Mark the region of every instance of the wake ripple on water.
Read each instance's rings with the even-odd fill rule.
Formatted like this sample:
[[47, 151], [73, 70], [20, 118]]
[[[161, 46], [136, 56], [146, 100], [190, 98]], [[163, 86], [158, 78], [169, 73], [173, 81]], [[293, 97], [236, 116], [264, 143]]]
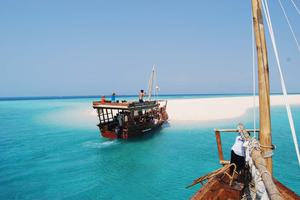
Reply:
[[98, 148], [96, 149], [107, 148], [121, 143], [115, 140], [112, 141], [99, 142], [95, 142], [89, 141], [83, 143], [83, 145], [82, 143], [83, 147], [90, 148]]

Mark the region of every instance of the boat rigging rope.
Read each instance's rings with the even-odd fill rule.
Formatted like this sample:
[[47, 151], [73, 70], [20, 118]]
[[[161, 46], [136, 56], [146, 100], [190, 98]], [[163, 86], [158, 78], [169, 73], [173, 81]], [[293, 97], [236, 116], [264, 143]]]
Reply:
[[293, 37], [296, 43], [299, 53], [300, 53], [300, 46], [295, 34], [290, 22], [290, 21], [282, 4], [281, 0], [278, 0], [278, 1], [283, 12], [286, 20], [287, 22]]
[[283, 93], [285, 104], [288, 116], [288, 118], [291, 130], [293, 141], [294, 143], [299, 166], [300, 166], [300, 156], [297, 138], [295, 129], [294, 122], [291, 110], [290, 105], [288, 101], [288, 97], [284, 79], [281, 67], [281, 62], [280, 64], [279, 56], [276, 43], [271, 20], [269, 11], [268, 6], [267, 0], [263, 0], [262, 3], [262, 5], [266, 19], [268, 26], [269, 32], [273, 47], [274, 52], [276, 59], [277, 64], [280, 76], [281, 85]]
[[300, 15], [300, 11], [296, 4], [295, 4], [293, 0], [291, 0], [292, 3], [296, 10], [299, 15]]

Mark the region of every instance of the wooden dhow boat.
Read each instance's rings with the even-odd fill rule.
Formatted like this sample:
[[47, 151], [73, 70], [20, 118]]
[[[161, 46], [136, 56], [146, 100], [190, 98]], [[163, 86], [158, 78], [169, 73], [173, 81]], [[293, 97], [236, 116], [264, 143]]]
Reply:
[[156, 130], [161, 127], [163, 123], [167, 121], [168, 117], [166, 110], [167, 103], [164, 101], [146, 101], [141, 103], [139, 102], [123, 102], [119, 103], [111, 102], [104, 102], [95, 101], [93, 104], [93, 108], [97, 110], [98, 115], [100, 123], [98, 125], [102, 136], [111, 139], [126, 139], [138, 136], [152, 132]]
[[[100, 123], [98, 125], [102, 136], [111, 139], [127, 139], [139, 136], [153, 132], [159, 129], [168, 119], [168, 115], [166, 110], [167, 106], [167, 100], [151, 100], [152, 94], [152, 87], [154, 82], [155, 76], [155, 70], [154, 65], [149, 83], [148, 96], [148, 100], [140, 102], [138, 101], [119, 101], [115, 102], [107, 101], [93, 101], [93, 108], [96, 109]], [[158, 88], [156, 85], [156, 90]]]
[[[187, 188], [195, 185], [201, 182], [202, 186], [191, 198], [192, 200], [229, 199], [269, 199], [273, 200], [290, 199], [300, 199], [298, 195], [273, 177], [272, 157], [274, 148], [272, 143], [271, 130], [270, 105], [269, 73], [267, 52], [263, 20], [262, 5], [264, 9], [270, 31], [270, 19], [266, 10], [268, 11], [267, 2], [263, 0], [252, 0], [253, 28], [255, 36], [256, 48], [257, 52], [259, 95], [259, 106], [260, 130], [232, 129], [215, 129], [215, 133], [217, 144], [220, 163], [223, 167], [197, 179], [190, 185]], [[247, 166], [244, 170], [237, 172], [235, 163], [230, 163], [230, 161], [225, 161], [224, 159], [221, 141], [221, 133], [229, 133], [231, 132], [235, 133], [238, 132], [245, 133], [243, 136], [245, 141], [243, 145], [246, 152], [246, 160]], [[297, 138], [293, 134], [297, 155], [299, 160], [299, 151], [297, 143]], [[255, 132], [259, 133], [259, 138], [250, 137], [250, 132]], [[291, 115], [289, 107], [287, 103], [287, 112]], [[285, 85], [283, 91], [286, 96]], [[289, 115], [290, 125], [292, 120]], [[293, 129], [291, 125], [292, 134]]]

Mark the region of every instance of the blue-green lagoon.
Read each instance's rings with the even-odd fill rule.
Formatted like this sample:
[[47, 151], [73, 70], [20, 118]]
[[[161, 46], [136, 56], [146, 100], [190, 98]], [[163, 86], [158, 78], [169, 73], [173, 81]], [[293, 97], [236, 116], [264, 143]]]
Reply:
[[[146, 199], [152, 200], [175, 199], [188, 199], [200, 186], [189, 189], [184, 188], [198, 177], [219, 167], [216, 143], [213, 128], [234, 128], [239, 121], [244, 122], [248, 128], [252, 128], [252, 114], [251, 110], [239, 119], [225, 120], [201, 123], [167, 123], [160, 132], [140, 138], [124, 141], [111, 141], [99, 136], [97, 116], [92, 115], [91, 102], [95, 99], [91, 98], [62, 99], [20, 100], [10, 100], [0, 101], [0, 199], [82, 199], [121, 200]], [[277, 147], [274, 157], [274, 171], [275, 177], [299, 194], [300, 190], [300, 169], [297, 163], [295, 152], [284, 107], [272, 107], [272, 120], [273, 142]], [[223, 134], [222, 139], [225, 155], [229, 158], [230, 147], [234, 140], [236, 134]], [[297, 133], [300, 133], [300, 106], [292, 106]]]

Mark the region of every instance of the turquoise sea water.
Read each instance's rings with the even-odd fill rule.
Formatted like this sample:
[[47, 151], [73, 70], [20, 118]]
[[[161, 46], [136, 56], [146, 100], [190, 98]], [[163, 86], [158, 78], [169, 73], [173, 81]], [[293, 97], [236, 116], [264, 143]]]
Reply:
[[[217, 150], [213, 128], [234, 128], [239, 121], [244, 122], [247, 127], [252, 127], [252, 114], [251, 110], [239, 119], [225, 120], [213, 122], [186, 124], [169, 123], [158, 133], [140, 138], [126, 141], [111, 141], [99, 136], [97, 117], [93, 115], [91, 107], [91, 98], [62, 99], [24, 100], [13, 101], [13, 100], [0, 101], [0, 199], [118, 199], [122, 200], [143, 199], [157, 200], [166, 199], [188, 199], [200, 186], [189, 189], [185, 189], [194, 179], [206, 173], [219, 167], [218, 162]], [[300, 169], [297, 163], [295, 152], [284, 107], [272, 107], [272, 116], [273, 142], [277, 147], [274, 158], [274, 173], [276, 178], [300, 194]], [[222, 134], [223, 148], [228, 159], [231, 145], [235, 138], [234, 134]], [[293, 113], [297, 132], [300, 133], [300, 106], [293, 106]], [[194, 98], [196, 97], [182, 96], [179, 98]]]

